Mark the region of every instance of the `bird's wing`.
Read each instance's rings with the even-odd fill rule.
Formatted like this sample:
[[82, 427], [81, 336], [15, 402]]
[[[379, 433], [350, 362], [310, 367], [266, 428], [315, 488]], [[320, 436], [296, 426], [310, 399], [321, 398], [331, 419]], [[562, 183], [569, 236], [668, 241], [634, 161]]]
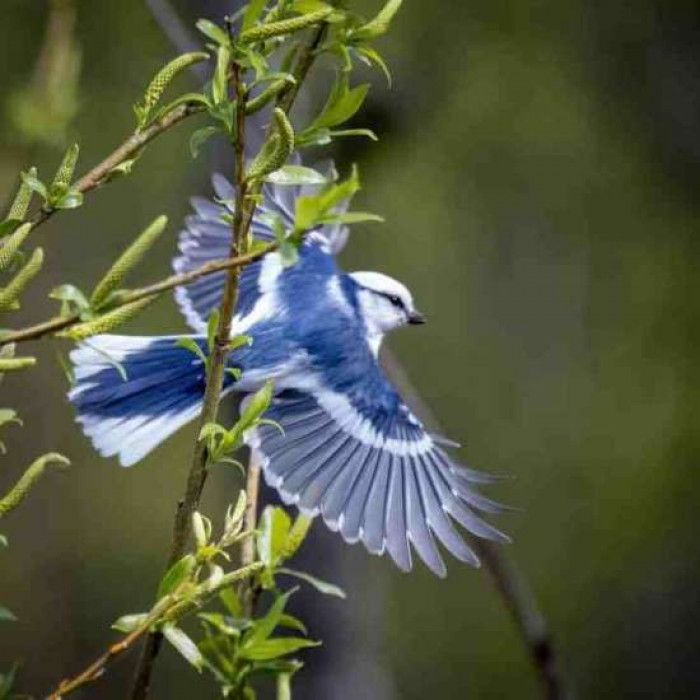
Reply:
[[[186, 226], [179, 236], [179, 254], [173, 261], [173, 268], [178, 273], [189, 272], [211, 261], [225, 259], [230, 255], [231, 227], [223, 218], [232, 213], [235, 189], [222, 175], [215, 175], [212, 181], [218, 202], [199, 197], [191, 199], [195, 213], [186, 219]], [[208, 316], [218, 306], [224, 285], [226, 273], [222, 271], [203, 277], [188, 285], [176, 288], [175, 298], [189, 325], [197, 332], [205, 332]], [[309, 187], [266, 185], [263, 189], [263, 201], [257, 207], [252, 223], [252, 230], [255, 238], [265, 241], [275, 240], [269, 221], [270, 215], [280, 216], [287, 228], [293, 224], [296, 198], [309, 192]], [[258, 261], [245, 267], [241, 273], [237, 311], [240, 316], [248, 315], [263, 292], [260, 276], [263, 261]], [[335, 224], [324, 226], [307, 238], [307, 244], [317, 246], [329, 255], [334, 255], [343, 247], [348, 235], [346, 226]]]
[[346, 393], [322, 389], [310, 391], [285, 390], [275, 397], [266, 415], [273, 423], [260, 425], [248, 441], [261, 453], [266, 481], [278, 490], [283, 500], [312, 516], [320, 514], [331, 529], [339, 530], [347, 542], [362, 541], [371, 553], [381, 554], [386, 550], [401, 569], [410, 570], [412, 564], [409, 542], [429, 567], [438, 575], [445, 576], [446, 569], [435, 542], [434, 536], [458, 559], [478, 566], [478, 559], [453, 526], [450, 516], [475, 536], [505, 542], [509, 538], [477, 516], [476, 511], [497, 512], [504, 508], [474, 490], [474, 484], [494, 481], [495, 477], [458, 466], [427, 432], [398, 396], [376, 364], [366, 381], [355, 385]]

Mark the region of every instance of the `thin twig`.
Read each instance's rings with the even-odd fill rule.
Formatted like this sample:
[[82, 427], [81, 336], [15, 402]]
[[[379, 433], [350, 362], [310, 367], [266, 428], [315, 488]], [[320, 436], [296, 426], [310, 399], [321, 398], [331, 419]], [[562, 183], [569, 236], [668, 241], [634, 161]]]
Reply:
[[[82, 193], [87, 193], [99, 187], [109, 181], [118, 166], [137, 157], [145, 146], [157, 137], [188, 117], [203, 110], [200, 104], [185, 103], [172, 110], [149, 126], [142, 130], [135, 132], [102, 161], [76, 182], [72, 188]], [[32, 227], [36, 228], [47, 221], [60, 210], [43, 208], [31, 219]]]
[[48, 696], [48, 700], [58, 700], [72, 692], [99, 679], [105, 672], [107, 667], [131, 647], [155, 625], [171, 624], [185, 617], [198, 609], [224, 588], [252, 576], [259, 571], [264, 564], [257, 562], [249, 566], [239, 568], [226, 574], [213, 586], [207, 581], [200, 582], [192, 591], [190, 581], [185, 581], [170, 594], [160, 599], [137, 628], [116, 643], [112, 645], [85, 669], [72, 678], [63, 680], [55, 691]]
[[[541, 682], [544, 696], [548, 700], [561, 700], [570, 696], [566, 689], [552, 637], [545, 618], [539, 607], [535, 596], [523, 573], [509, 557], [502, 545], [464, 533], [492, 579], [495, 587], [512, 617], [528, 653], [531, 663]], [[382, 363], [391, 380], [401, 391], [403, 398], [420, 419], [433, 430], [439, 430], [437, 419], [411, 382], [397, 358], [389, 349], [385, 348], [382, 353]]]
[[[171, 289], [189, 284], [202, 277], [226, 270], [243, 267], [259, 259], [278, 248], [276, 241], [254, 252], [228, 259], [212, 261], [188, 272], [171, 275], [157, 282], [138, 289], [132, 290], [122, 295], [114, 305], [110, 306], [111, 310], [156, 294], [160, 294]], [[54, 317], [38, 324], [14, 331], [7, 332], [0, 336], [0, 347], [13, 343], [35, 340], [68, 328], [83, 321], [78, 313], [69, 315]]]
[[[260, 485], [261, 469], [261, 458], [257, 451], [251, 449], [246, 474], [246, 496], [245, 531], [254, 531], [257, 526], [257, 515]], [[245, 617], [252, 617], [259, 592], [252, 578], [241, 583], [241, 597]], [[255, 562], [256, 548], [255, 538], [250, 537], [243, 542], [241, 554], [241, 565], [246, 566]]]

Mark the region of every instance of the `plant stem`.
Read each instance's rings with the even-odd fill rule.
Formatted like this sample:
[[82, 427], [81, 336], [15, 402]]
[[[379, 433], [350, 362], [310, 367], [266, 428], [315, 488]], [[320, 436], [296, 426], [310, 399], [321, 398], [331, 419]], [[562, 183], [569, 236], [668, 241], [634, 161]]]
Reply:
[[[231, 332], [231, 326], [238, 295], [239, 267], [231, 267], [228, 272], [221, 302], [219, 306], [219, 320], [214, 343], [209, 360], [204, 397], [197, 436], [203, 426], [216, 420], [220, 404]], [[205, 442], [198, 437], [183, 499], [179, 503], [176, 512], [172, 544], [167, 566], [169, 567], [182, 556], [191, 531], [192, 514], [198, 507], [207, 474], [208, 453]], [[245, 128], [245, 93], [240, 66], [233, 62], [232, 79], [237, 99], [236, 119], [237, 127], [234, 145], [236, 168], [236, 197], [232, 226], [231, 257], [236, 258], [243, 248], [247, 237], [247, 228], [243, 227], [245, 207], [249, 206], [246, 197], [244, 150]], [[153, 667], [162, 642], [161, 633], [153, 633], [149, 636], [138, 664], [131, 696], [134, 700], [148, 697]]]
[[[262, 183], [258, 182], [248, 189], [244, 171], [246, 95], [240, 68], [234, 61], [232, 65], [232, 79], [237, 99], [236, 119], [237, 131], [234, 147], [236, 159], [236, 198], [232, 230], [233, 234], [231, 256], [235, 257], [246, 243], [255, 210], [255, 196], [261, 191]], [[210, 360], [202, 411], [199, 427], [216, 420], [220, 401], [232, 320], [238, 293], [238, 268], [232, 268], [229, 273], [219, 310], [219, 323]], [[191, 516], [198, 505], [207, 475], [207, 458], [206, 443], [198, 440], [192, 465], [188, 478], [185, 495], [177, 507], [173, 540], [169, 562], [169, 566], [180, 557], [191, 531]], [[162, 634], [150, 634], [147, 640], [137, 666], [134, 682], [130, 696], [132, 700], [144, 700], [148, 697], [154, 664], [162, 642]], [[299, 85], [306, 76], [314, 60], [317, 48], [325, 34], [326, 24], [322, 23], [314, 33], [312, 40], [299, 57], [295, 71], [296, 82], [293, 90], [280, 92], [277, 103], [288, 113], [298, 92]], [[249, 471], [247, 488], [254, 492], [254, 503], [247, 508], [246, 523], [252, 518], [255, 524], [257, 509], [257, 495], [259, 480], [259, 469]], [[254, 549], [248, 556], [251, 564], [254, 557]]]
[[[261, 469], [260, 455], [255, 450], [251, 450], [246, 475], [246, 491], [247, 499], [244, 526], [245, 531], [254, 531], [257, 525], [257, 516]], [[250, 579], [241, 583], [241, 597], [245, 617], [252, 617], [259, 591], [254, 580]], [[255, 561], [256, 543], [254, 536], [243, 541], [241, 553], [241, 566], [249, 566]]]

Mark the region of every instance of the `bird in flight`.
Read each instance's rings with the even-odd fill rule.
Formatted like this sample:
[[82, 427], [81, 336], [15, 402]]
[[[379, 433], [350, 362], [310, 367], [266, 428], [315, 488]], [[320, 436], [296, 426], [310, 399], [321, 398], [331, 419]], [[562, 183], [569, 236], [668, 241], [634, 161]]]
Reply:
[[[297, 263], [288, 266], [277, 251], [242, 269], [232, 333], [251, 336], [252, 344], [239, 347], [229, 356], [228, 364], [241, 372], [227, 373], [222, 392], [250, 394], [272, 379], [275, 394], [265, 416], [277, 425], [263, 423], [247, 435], [248, 444], [259, 453], [267, 483], [277, 491], [284, 502], [311, 516], [319, 516], [349, 543], [361, 541], [372, 554], [388, 553], [401, 570], [412, 569], [412, 546], [431, 571], [442, 577], [447, 571], [435, 540], [439, 540], [457, 559], [478, 566], [479, 560], [453, 525], [453, 519], [474, 536], [505, 543], [510, 539], [480, 517], [479, 512], [499, 512], [503, 508], [477, 491], [474, 485], [493, 482], [495, 478], [458, 465], [445, 449], [456, 445], [426, 431], [386, 378], [377, 358], [385, 334], [404, 325], [425, 323], [407, 287], [380, 272], [343, 273], [335, 257], [348, 239], [347, 228], [331, 223], [309, 233], [299, 247]], [[218, 272], [176, 290], [176, 300], [195, 335], [148, 337], [100, 335], [78, 346], [72, 353], [76, 383], [69, 395], [77, 410], [77, 420], [102, 456], [117, 456], [124, 467], [136, 463], [201, 412], [206, 370], [203, 359], [181, 344], [184, 337], [192, 338], [204, 351], [208, 318], [220, 303], [226, 272]], [[230, 256], [231, 226], [222, 218], [231, 212], [234, 190], [222, 176], [214, 176], [215, 201], [193, 198], [194, 214], [187, 219], [173, 266], [178, 273]], [[251, 226], [256, 239], [274, 241], [271, 217], [280, 217], [289, 228], [293, 223], [295, 199], [305, 192], [303, 187], [266, 185]]]

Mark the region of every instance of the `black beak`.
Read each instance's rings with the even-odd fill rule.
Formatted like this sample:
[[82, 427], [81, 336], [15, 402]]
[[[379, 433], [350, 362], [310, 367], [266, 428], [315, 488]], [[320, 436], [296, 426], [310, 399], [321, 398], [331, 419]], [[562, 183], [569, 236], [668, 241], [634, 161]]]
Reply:
[[410, 312], [408, 316], [408, 323], [412, 325], [421, 325], [426, 323], [427, 319], [425, 315], [417, 310], [413, 310], [415, 311]]

